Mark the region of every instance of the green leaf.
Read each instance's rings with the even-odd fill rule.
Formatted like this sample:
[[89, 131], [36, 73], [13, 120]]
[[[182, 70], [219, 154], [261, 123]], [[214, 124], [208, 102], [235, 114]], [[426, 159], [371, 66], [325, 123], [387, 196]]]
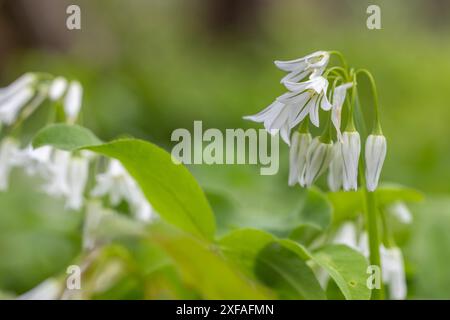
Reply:
[[260, 230], [252, 229], [241, 229], [230, 233], [220, 240], [220, 244], [222, 251], [226, 257], [252, 278], [256, 279], [277, 291], [281, 298], [296, 299], [325, 299], [325, 294], [316, 279], [312, 271], [306, 263], [308, 256], [302, 255], [296, 250], [291, 250], [289, 246], [284, 246], [284, 240], [279, 240], [269, 233]]
[[324, 230], [330, 225], [332, 212], [332, 208], [325, 194], [322, 193], [319, 189], [315, 188], [310, 188], [307, 194], [306, 199], [299, 213], [299, 220], [302, 224], [306, 224], [314, 226], [322, 230]]
[[290, 250], [277, 242], [273, 242], [260, 251], [256, 259], [255, 273], [263, 283], [279, 292], [282, 299], [303, 299], [320, 300], [326, 298], [325, 294], [313, 273], [304, 260], [301, 259], [298, 254]]
[[195, 238], [185, 233], [175, 230], [170, 230], [165, 226], [155, 224], [151, 226], [149, 234], [149, 239], [162, 247], [169, 255], [173, 259], [183, 278], [191, 288], [195, 288], [201, 294], [202, 298], [209, 299], [269, 299], [274, 298], [270, 290], [246, 277], [235, 267], [223, 258], [216, 248], [198, 238]]
[[83, 127], [76, 125], [54, 124], [46, 127], [39, 131], [34, 138], [32, 144], [36, 148], [46, 145], [51, 145], [56, 148], [64, 150], [71, 151], [87, 146], [99, 145], [103, 142], [98, 138], [89, 130]]
[[[77, 126], [61, 125], [46, 127], [37, 135], [33, 142], [34, 146], [50, 145], [67, 150], [74, 150], [87, 149], [119, 160], [140, 186], [144, 194], [161, 217], [180, 228], [197, 235], [212, 240], [215, 233], [215, 222], [213, 214], [208, 202], [202, 190], [193, 176], [183, 165], [177, 165], [172, 162], [171, 155], [159, 147], [151, 143], [134, 139], [117, 140], [109, 143], [99, 144], [99, 139], [94, 139], [88, 130]], [[94, 144], [89, 147], [89, 143]]]
[[325, 269], [330, 276], [335, 282], [347, 300], [366, 300], [370, 299], [371, 293], [369, 288], [367, 287], [366, 282], [368, 276], [366, 272], [368, 264], [367, 261], [362, 254], [344, 245], [327, 245], [312, 254], [312, 259], [320, 266]]

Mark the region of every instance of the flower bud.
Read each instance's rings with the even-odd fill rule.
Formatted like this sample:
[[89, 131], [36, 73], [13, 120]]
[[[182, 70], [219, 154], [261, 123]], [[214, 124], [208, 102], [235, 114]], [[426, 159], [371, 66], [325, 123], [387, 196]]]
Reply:
[[297, 183], [300, 183], [300, 185], [304, 186], [304, 176], [306, 164], [306, 157], [308, 148], [311, 143], [312, 138], [309, 133], [304, 133], [294, 132], [291, 143], [290, 152], [290, 159], [289, 178], [288, 183], [291, 187]]
[[333, 156], [332, 160], [330, 164], [328, 176], [328, 185], [331, 191], [335, 192], [339, 190], [342, 186], [343, 180], [343, 163], [341, 149], [341, 143], [337, 143], [333, 145]]
[[360, 145], [360, 137], [357, 131], [351, 132], [344, 132], [342, 135], [341, 149], [343, 161], [343, 187], [345, 191], [353, 190], [357, 190], [358, 166], [361, 146]]
[[386, 138], [382, 135], [376, 135], [370, 134], [366, 141], [365, 151], [366, 169], [365, 173], [366, 177], [366, 183], [368, 191], [374, 191], [377, 187], [379, 178], [381, 171], [382, 166], [385, 159], [387, 146], [386, 143]]
[[312, 141], [308, 149], [306, 159], [305, 184], [307, 187], [311, 186], [314, 182], [328, 167], [332, 159], [333, 151], [333, 143], [324, 143], [317, 137], [312, 140]]

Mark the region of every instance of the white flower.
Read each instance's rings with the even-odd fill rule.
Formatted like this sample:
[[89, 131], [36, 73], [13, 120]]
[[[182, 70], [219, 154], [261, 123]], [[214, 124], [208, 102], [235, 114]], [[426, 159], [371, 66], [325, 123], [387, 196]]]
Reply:
[[17, 154], [19, 150], [19, 143], [15, 139], [7, 137], [1, 142], [0, 147], [0, 191], [4, 191], [8, 189], [9, 183], [9, 177], [12, 167], [13, 169], [13, 164], [12, 159], [14, 159]]
[[16, 90], [11, 94], [9, 94], [3, 98], [0, 102], [0, 123], [3, 123], [7, 125], [11, 125], [17, 118], [20, 112], [26, 103], [30, 101], [34, 94], [34, 90], [29, 86], [25, 86]]
[[403, 257], [400, 249], [396, 247], [386, 248], [382, 245], [380, 248], [381, 259], [383, 274], [383, 281], [389, 285], [389, 291], [391, 299], [400, 300], [405, 299], [407, 292], [405, 276], [404, 267]]
[[49, 89], [49, 94], [48, 92], [49, 98], [53, 101], [55, 101], [61, 98], [67, 89], [68, 83], [66, 79], [62, 77], [56, 77], [52, 82]]
[[376, 135], [370, 134], [366, 140], [365, 153], [366, 168], [365, 172], [367, 188], [369, 191], [373, 191], [377, 188], [378, 182], [383, 164], [385, 159], [387, 146], [386, 143], [386, 138], [382, 135]]
[[108, 195], [112, 205], [116, 206], [123, 200], [128, 202], [132, 211], [136, 218], [145, 221], [150, 220], [153, 216], [153, 210], [137, 184], [118, 160], [114, 159], [110, 161], [108, 168], [105, 173], [98, 174], [96, 178], [97, 184], [91, 192], [91, 195], [95, 197], [100, 197]]
[[77, 81], [72, 81], [68, 87], [64, 102], [64, 108], [66, 116], [68, 123], [74, 123], [78, 116], [81, 107], [83, 90], [81, 84]]
[[21, 295], [16, 299], [20, 300], [57, 300], [62, 292], [63, 290], [63, 283], [53, 278], [49, 278], [38, 285], [29, 291]]
[[78, 210], [82, 207], [84, 200], [83, 196], [86, 185], [88, 179], [89, 167], [89, 161], [87, 158], [75, 156], [70, 160], [67, 175], [68, 192], [66, 196], [67, 198], [66, 207], [74, 210]]
[[345, 222], [345, 223], [341, 225], [339, 229], [337, 231], [332, 241], [333, 243], [338, 244], [343, 244], [348, 246], [353, 249], [358, 250], [358, 238], [357, 233], [356, 226], [354, 223], [350, 222]]
[[325, 143], [321, 142], [319, 137], [315, 137], [312, 141], [308, 149], [306, 159], [305, 180], [305, 184], [307, 187], [311, 186], [314, 182], [328, 167], [332, 159], [333, 151], [333, 143]]
[[111, 213], [111, 210], [105, 209], [102, 205], [100, 201], [88, 201], [86, 208], [86, 214], [83, 227], [83, 248], [89, 250], [93, 249], [97, 243], [97, 233], [103, 219], [107, 215]]
[[341, 150], [341, 144], [336, 142], [333, 146], [333, 156], [330, 164], [328, 176], [328, 185], [331, 191], [335, 192], [339, 190], [342, 186], [343, 182], [343, 162]]
[[352, 83], [346, 83], [336, 87], [334, 90], [333, 95], [332, 105], [331, 118], [333, 124], [336, 129], [338, 141], [339, 140], [340, 142], [342, 138], [341, 133], [340, 126], [341, 128], [341, 122], [342, 108], [345, 101], [347, 89], [351, 88], [352, 87]]
[[292, 143], [290, 149], [290, 156], [289, 177], [288, 183], [291, 187], [297, 183], [304, 187], [305, 183], [304, 179], [306, 164], [306, 156], [308, 148], [312, 140], [311, 134], [305, 133], [294, 132], [292, 139]]
[[346, 191], [353, 190], [357, 190], [358, 166], [361, 146], [360, 145], [360, 137], [358, 131], [349, 132], [345, 131], [342, 136], [341, 148], [343, 163], [343, 189]]
[[395, 202], [394, 204], [390, 205], [387, 209], [388, 212], [394, 216], [401, 222], [407, 224], [411, 223], [412, 221], [412, 215], [408, 207], [402, 202]]
[[30, 144], [26, 148], [19, 150], [16, 156], [13, 160], [14, 165], [23, 167], [27, 174], [33, 176], [39, 174], [44, 177], [48, 177], [49, 173], [49, 169], [48, 167], [53, 149], [49, 146], [45, 146], [37, 148], [33, 148]]
[[319, 127], [319, 105], [323, 110], [328, 110], [332, 107], [326, 96], [326, 92], [328, 87], [328, 81], [324, 78], [320, 76], [301, 83], [295, 83], [289, 82], [285, 83], [286, 87], [292, 91], [286, 93], [279, 97], [268, 107], [255, 115], [243, 117], [246, 119], [263, 123], [266, 130], [270, 133], [274, 130], [279, 130], [281, 136], [286, 143], [290, 145], [290, 135], [291, 129], [297, 125], [309, 114], [311, 121], [315, 126]]
[[43, 190], [48, 194], [52, 196], [64, 196], [68, 194], [70, 190], [67, 177], [69, 169], [71, 155], [70, 152], [61, 150], [54, 150], [50, 161], [48, 164], [49, 173], [47, 179], [47, 183], [43, 186]]
[[309, 75], [312, 77], [321, 75], [325, 69], [329, 61], [330, 55], [327, 51], [318, 51], [304, 57], [293, 60], [285, 61], [274, 61], [275, 65], [280, 69], [284, 71], [289, 72], [281, 81], [282, 83], [288, 81], [292, 82], [296, 82], [300, 81]]

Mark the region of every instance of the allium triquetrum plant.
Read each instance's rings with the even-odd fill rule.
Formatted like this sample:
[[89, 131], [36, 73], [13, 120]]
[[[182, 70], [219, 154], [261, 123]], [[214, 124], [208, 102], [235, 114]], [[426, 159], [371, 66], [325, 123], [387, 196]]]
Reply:
[[[382, 135], [376, 88], [372, 75], [367, 70], [349, 68], [343, 57], [337, 52], [320, 51], [294, 61], [275, 61], [276, 65], [288, 74], [281, 81], [287, 90], [266, 109], [248, 119], [263, 123], [268, 131], [278, 130], [283, 139], [290, 147], [290, 168], [288, 184], [305, 187], [302, 209], [276, 228], [264, 227], [259, 218], [244, 224], [239, 222], [239, 215], [228, 209], [226, 216], [237, 220], [225, 221], [211, 197], [207, 197], [193, 176], [184, 165], [174, 164], [169, 153], [149, 142], [130, 138], [117, 139], [106, 143], [81, 125], [82, 87], [79, 82], [41, 73], [27, 73], [0, 91], [0, 188], [3, 193], [15, 185], [12, 181], [17, 173], [24, 172], [38, 191], [64, 203], [61, 214], [81, 213], [83, 218], [79, 230], [82, 241], [80, 251], [66, 270], [61, 270], [29, 291], [16, 293], [18, 299], [90, 299], [112, 298], [161, 299], [319, 299], [334, 298], [357, 299], [383, 298], [386, 290], [390, 299], [402, 299], [407, 297], [402, 253], [397, 246], [389, 227], [392, 216], [405, 225], [411, 221], [411, 216], [403, 201], [418, 198], [414, 191], [396, 186], [377, 187], [386, 153], [386, 138]], [[22, 130], [38, 108], [48, 113], [47, 121], [31, 140]], [[358, 92], [364, 76], [368, 78], [374, 103], [360, 104]], [[325, 194], [313, 186], [327, 170], [330, 193]], [[367, 136], [362, 115], [371, 108], [373, 120]], [[333, 54], [340, 58], [341, 64], [330, 67], [328, 62]], [[283, 218], [273, 214], [275, 221]], [[383, 288], [383, 283], [388, 284], [389, 290]]]

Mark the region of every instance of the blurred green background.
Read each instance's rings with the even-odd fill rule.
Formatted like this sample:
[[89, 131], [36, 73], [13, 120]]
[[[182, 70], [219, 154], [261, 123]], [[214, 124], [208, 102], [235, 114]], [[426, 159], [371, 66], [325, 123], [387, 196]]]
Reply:
[[[246, 128], [260, 126], [242, 120], [242, 116], [255, 113], [268, 105], [283, 89], [279, 82], [282, 74], [271, 62], [276, 59], [292, 59], [317, 50], [340, 50], [352, 66], [370, 69], [377, 81], [381, 104], [383, 129], [388, 141], [388, 154], [382, 176], [383, 180], [411, 186], [423, 192], [427, 200], [411, 207], [415, 218], [409, 242], [405, 244], [411, 298], [450, 298], [450, 274], [446, 271], [450, 258], [450, 125], [449, 91], [450, 75], [450, 0], [399, 0], [395, 1], [335, 0], [116, 0], [76, 1], [43, 0], [0, 1], [0, 79], [2, 87], [27, 71], [42, 71], [79, 79], [85, 89], [83, 123], [106, 140], [125, 134], [149, 140], [170, 150], [170, 133], [177, 128], [192, 128], [194, 120], [202, 120], [204, 128]], [[24, 190], [18, 176], [10, 193], [0, 196], [0, 288], [13, 292], [23, 292], [57, 271], [61, 271], [79, 249], [79, 218], [76, 214], [60, 216], [57, 204], [31, 205], [34, 190]], [[211, 193], [226, 193], [245, 212], [261, 212], [276, 215], [277, 211], [290, 210], [289, 199], [294, 199], [301, 189], [287, 187], [287, 146], [281, 146], [282, 161], [279, 175], [261, 177], [257, 166], [190, 166], [204, 188]], [[81, 6], [82, 30], [69, 31], [65, 28], [66, 8], [71, 2]], [[382, 30], [368, 30], [366, 26], [368, 4], [378, 4], [381, 8]]]

